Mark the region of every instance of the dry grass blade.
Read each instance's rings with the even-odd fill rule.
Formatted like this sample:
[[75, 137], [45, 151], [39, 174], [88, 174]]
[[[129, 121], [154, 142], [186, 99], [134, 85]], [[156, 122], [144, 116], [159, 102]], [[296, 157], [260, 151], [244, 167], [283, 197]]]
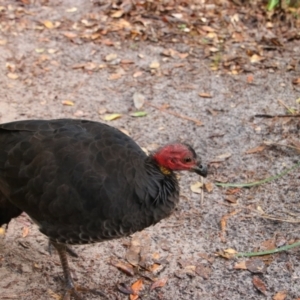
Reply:
[[267, 255], [274, 254], [285, 251], [289, 250], [296, 247], [300, 246], [300, 241], [298, 241], [298, 242], [278, 248], [271, 250], [256, 252], [248, 252], [242, 253], [244, 252], [238, 253], [234, 256], [236, 257], [245, 257], [262, 256]]
[[243, 188], [255, 186], [270, 182], [272, 181], [280, 178], [292, 171], [300, 166], [300, 161], [292, 167], [283, 171], [282, 173], [275, 175], [259, 181], [257, 181], [250, 183], [222, 183], [218, 182], [214, 184], [217, 186], [226, 187], [238, 187]]
[[[284, 219], [276, 216], [272, 216], [261, 212], [261, 211], [249, 207], [241, 206], [241, 205], [236, 208], [238, 209], [242, 209], [249, 210], [254, 213], [258, 216], [263, 218], [272, 220], [281, 222], [285, 222], [289, 223], [298, 224], [300, 223], [300, 219]], [[232, 207], [228, 204], [224, 203], [221, 204], [228, 207], [228, 206]], [[291, 212], [287, 213], [291, 215]], [[295, 214], [294, 215], [295, 217]]]

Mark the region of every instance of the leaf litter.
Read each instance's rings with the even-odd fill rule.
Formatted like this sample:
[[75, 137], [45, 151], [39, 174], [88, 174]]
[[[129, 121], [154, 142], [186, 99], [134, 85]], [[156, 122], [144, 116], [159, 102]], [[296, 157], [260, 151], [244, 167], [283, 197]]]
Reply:
[[[114, 34], [118, 35], [123, 39], [141, 39], [153, 41], [162, 41], [170, 37], [175, 40], [196, 39], [189, 44], [199, 43], [211, 61], [211, 69], [233, 74], [237, 74], [251, 70], [253, 65], [259, 68], [279, 68], [273, 60], [268, 48], [275, 49], [282, 47], [281, 38], [297, 39], [300, 35], [294, 31], [288, 32], [274, 26], [276, 16], [271, 16], [271, 24], [266, 25], [267, 30], [282, 33], [275, 37], [262, 36], [254, 41], [248, 22], [243, 16], [248, 14], [249, 10], [252, 17], [260, 11], [260, 7], [245, 6], [241, 9], [242, 13], [237, 13], [237, 8], [228, 2], [223, 8], [224, 14], [220, 13], [220, 7], [216, 4], [211, 5], [212, 9], [208, 9], [208, 4], [205, 3], [203, 8], [196, 0], [195, 7], [189, 7], [189, 3], [180, 3], [174, 0], [167, 4], [161, 3], [151, 3], [150, 7], [146, 7], [145, 3], [141, 1], [135, 1], [130, 2], [112, 2], [111, 6], [96, 16], [91, 14], [81, 19], [81, 23], [73, 22], [72, 27], [64, 24], [65, 34], [61, 34], [73, 43], [80, 43], [87, 40], [97, 44], [102, 44], [113, 46], [112, 38]], [[190, 54], [177, 51], [171, 47], [169, 51], [162, 55], [175, 59], [186, 59]], [[187, 270], [193, 276], [197, 274], [205, 274], [203, 267], [196, 264], [186, 265]], [[79, 69], [85, 71], [99, 71], [98, 62], [89, 62]], [[54, 21], [40, 21], [45, 28], [53, 31], [60, 26]], [[201, 121], [174, 112], [174, 116], [191, 121], [197, 125], [201, 125]], [[118, 80], [123, 76], [122, 72], [116, 72], [109, 75], [108, 80]], [[222, 23], [225, 14], [228, 14], [229, 24], [225, 30], [218, 22]], [[132, 76], [137, 78], [143, 75], [147, 71], [136, 68]], [[211, 93], [201, 92], [198, 96], [210, 99]], [[162, 69], [163, 60], [154, 65], [154, 69]], [[153, 264], [150, 270], [154, 272], [159, 268], [159, 264]], [[44, 53], [48, 49], [39, 46], [37, 53]], [[167, 107], [160, 110], [172, 114], [172, 110]], [[252, 154], [264, 151], [259, 149], [250, 149]], [[109, 62], [114, 62], [117, 57], [105, 61], [105, 68]], [[200, 23], [195, 18], [194, 13], [199, 13]], [[158, 285], [164, 283], [165, 277], [158, 281]], [[252, 83], [254, 78], [250, 78], [247, 83]], [[229, 32], [225, 40], [221, 40]], [[122, 264], [120, 268], [127, 269]], [[69, 12], [76, 12], [72, 8]], [[179, 68], [185, 64], [178, 64]], [[257, 23], [261, 22], [256, 17]], [[229, 56], [232, 49], [233, 55]], [[134, 294], [133, 289], [129, 294]], [[238, 45], [235, 50], [234, 44]], [[163, 25], [159, 28], [158, 24]]]

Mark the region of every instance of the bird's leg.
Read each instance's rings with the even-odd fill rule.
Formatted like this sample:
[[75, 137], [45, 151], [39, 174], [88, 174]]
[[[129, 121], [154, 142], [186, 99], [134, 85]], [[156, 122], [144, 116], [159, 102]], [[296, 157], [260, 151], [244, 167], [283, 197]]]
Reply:
[[[66, 248], [66, 252], [73, 257], [77, 258], [79, 257], [77, 253], [71, 248], [67, 246], [65, 246]], [[49, 254], [52, 255], [52, 250], [54, 246], [53, 245], [53, 241], [52, 243], [49, 239], [48, 250]]]
[[63, 300], [70, 300], [70, 296], [72, 295], [76, 300], [83, 300], [83, 298], [78, 294], [77, 290], [84, 292], [90, 292], [96, 295], [99, 295], [107, 299], [108, 299], [106, 295], [101, 291], [94, 290], [92, 289], [87, 289], [82, 287], [78, 287], [76, 288], [70, 272], [67, 256], [66, 254], [68, 250], [67, 246], [63, 244], [59, 244], [52, 241], [51, 242], [52, 244], [56, 249], [59, 255], [64, 275], [66, 287], [66, 291], [64, 295]]
[[71, 294], [75, 299], [79, 300], [83, 300], [77, 292], [71, 275], [68, 262], [67, 256], [66, 254], [67, 250], [67, 246], [63, 244], [59, 244], [52, 241], [51, 242], [52, 244], [56, 249], [59, 255], [61, 263], [63, 270], [65, 281], [66, 287], [66, 291], [63, 300], [69, 300]]

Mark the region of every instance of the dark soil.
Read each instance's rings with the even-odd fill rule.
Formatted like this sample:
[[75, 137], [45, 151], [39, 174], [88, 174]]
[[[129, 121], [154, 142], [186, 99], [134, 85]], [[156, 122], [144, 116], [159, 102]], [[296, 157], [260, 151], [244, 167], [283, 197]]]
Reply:
[[[195, 43], [196, 37], [172, 31], [155, 41], [148, 36], [140, 34], [136, 39], [123, 28], [115, 31], [103, 28], [98, 32], [102, 37], [92, 36], [96, 15], [102, 11], [98, 1], [18, 1], [1, 1], [0, 16], [0, 84], [1, 98], [0, 123], [28, 119], [81, 118], [102, 121], [111, 113], [120, 113], [121, 117], [107, 123], [125, 131], [144, 148], [150, 151], [167, 142], [178, 140], [191, 143], [210, 168], [210, 175], [203, 181], [208, 185], [201, 202], [201, 194], [193, 193], [190, 186], [200, 180], [195, 174], [180, 174], [181, 203], [173, 216], [134, 236], [141, 244], [141, 257], [147, 259], [150, 267], [156, 262], [161, 268], [160, 273], [148, 272], [139, 299], [196, 299], [207, 300], [276, 299], [295, 300], [300, 298], [300, 248], [274, 255], [258, 258], [265, 268], [254, 273], [235, 266], [249, 258], [226, 259], [217, 254], [230, 248], [240, 252], [264, 250], [295, 242], [300, 239], [299, 168], [276, 180], [246, 189], [223, 188], [215, 186], [216, 182], [254, 182], [280, 173], [299, 161], [299, 117], [257, 118], [256, 114], [287, 114], [287, 108], [299, 111], [300, 85], [295, 84], [298, 77], [300, 84], [299, 60], [300, 47], [297, 37], [286, 39], [280, 49], [274, 48], [257, 53], [262, 59], [251, 63], [248, 59], [254, 55], [240, 57], [235, 67], [220, 56], [221, 64], [204, 49], [208, 46]], [[47, 240], [25, 214], [10, 223], [5, 233], [0, 236], [0, 299], [62, 299], [62, 272], [57, 253], [49, 254]], [[90, 288], [102, 289], [112, 299], [130, 299], [119, 291], [120, 284], [131, 285], [145, 274], [143, 267], [131, 277], [114, 266], [112, 261], [117, 260], [125, 264], [132, 237], [100, 244], [73, 247], [80, 257], [69, 259], [75, 282]], [[141, 110], [147, 112], [146, 116], [138, 118], [129, 115], [135, 111], [133, 96], [136, 92], [144, 95], [146, 100]], [[167, 278], [167, 283], [163, 287], [150, 290], [152, 282], [148, 277], [156, 279]], [[264, 282], [260, 292], [255, 286], [256, 275]], [[89, 294], [84, 299], [98, 299], [99, 297]], [[274, 220], [259, 215], [261, 210]], [[242, 67], [246, 59], [251, 69]], [[99, 17], [98, 26], [107, 22]], [[110, 54], [117, 54], [116, 58], [111, 60]], [[117, 18], [111, 24], [121, 21]], [[259, 31], [259, 26], [251, 29]]]

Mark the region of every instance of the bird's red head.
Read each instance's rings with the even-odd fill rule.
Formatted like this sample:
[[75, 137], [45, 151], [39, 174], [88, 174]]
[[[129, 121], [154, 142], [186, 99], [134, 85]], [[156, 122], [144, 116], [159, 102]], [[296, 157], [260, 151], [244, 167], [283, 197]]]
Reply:
[[194, 150], [191, 146], [184, 144], [177, 143], [175, 144], [169, 144], [159, 149], [153, 154], [153, 158], [159, 166], [167, 170], [174, 171], [179, 171], [183, 170], [192, 171], [204, 177], [207, 175], [207, 167], [202, 165], [200, 159], [197, 159], [197, 156]]

